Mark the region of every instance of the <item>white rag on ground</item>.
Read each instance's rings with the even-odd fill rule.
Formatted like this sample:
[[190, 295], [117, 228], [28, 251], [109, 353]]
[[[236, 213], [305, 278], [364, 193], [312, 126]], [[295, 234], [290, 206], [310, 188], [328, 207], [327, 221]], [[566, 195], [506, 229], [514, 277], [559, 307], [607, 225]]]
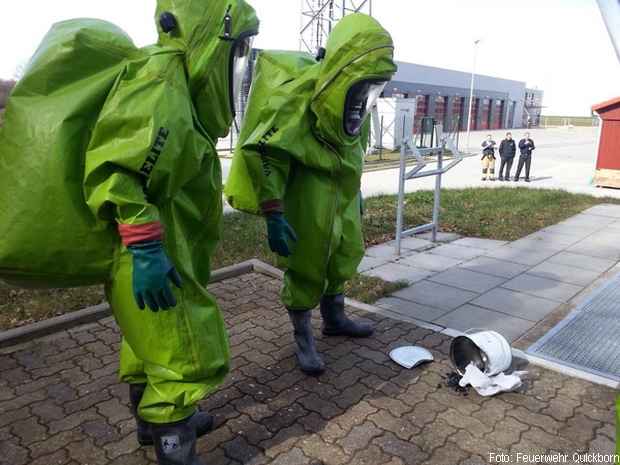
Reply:
[[466, 367], [465, 374], [459, 382], [459, 386], [463, 387], [470, 385], [482, 396], [492, 396], [501, 392], [509, 392], [519, 388], [522, 384], [521, 376], [527, 375], [527, 371], [516, 371], [509, 375], [503, 373], [493, 376], [489, 376], [483, 373], [473, 362]]

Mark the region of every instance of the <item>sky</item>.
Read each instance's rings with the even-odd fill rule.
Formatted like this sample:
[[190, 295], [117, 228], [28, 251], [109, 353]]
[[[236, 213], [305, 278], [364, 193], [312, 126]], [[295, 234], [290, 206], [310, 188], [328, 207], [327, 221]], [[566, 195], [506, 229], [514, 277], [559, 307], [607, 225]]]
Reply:
[[[471, 72], [473, 63], [473, 41], [481, 38], [477, 63], [477, 73], [528, 82], [529, 86], [545, 90], [544, 115], [589, 115], [592, 105], [620, 95], [620, 66], [595, 0], [373, 0], [373, 15], [393, 34], [398, 60]], [[26, 63], [53, 22], [76, 17], [93, 17], [112, 21], [128, 32], [139, 46], [155, 42], [156, 36], [153, 15], [156, 0], [56, 0], [52, 2], [41, 0], [17, 0], [3, 6], [3, 26], [0, 30], [0, 78], [12, 78]], [[250, 0], [261, 19], [261, 33], [255, 42], [255, 47], [299, 50], [300, 0]]]

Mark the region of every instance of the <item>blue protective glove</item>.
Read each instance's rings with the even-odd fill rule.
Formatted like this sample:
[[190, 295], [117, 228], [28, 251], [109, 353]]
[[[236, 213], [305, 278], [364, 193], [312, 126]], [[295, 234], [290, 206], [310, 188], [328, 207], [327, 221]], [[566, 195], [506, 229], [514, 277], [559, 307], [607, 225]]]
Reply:
[[168, 282], [168, 278], [177, 288], [181, 288], [181, 278], [166, 254], [161, 241], [151, 241], [143, 243], [139, 243], [128, 246], [128, 250], [133, 256], [133, 287], [134, 297], [138, 306], [141, 310], [145, 310], [145, 304], [153, 311], [166, 310], [176, 306], [177, 302]]
[[275, 212], [269, 214], [267, 217], [268, 240], [271, 251], [274, 252], [283, 257], [287, 257], [291, 255], [292, 251], [291, 242], [297, 242], [297, 237], [294, 230], [287, 222], [282, 213]]

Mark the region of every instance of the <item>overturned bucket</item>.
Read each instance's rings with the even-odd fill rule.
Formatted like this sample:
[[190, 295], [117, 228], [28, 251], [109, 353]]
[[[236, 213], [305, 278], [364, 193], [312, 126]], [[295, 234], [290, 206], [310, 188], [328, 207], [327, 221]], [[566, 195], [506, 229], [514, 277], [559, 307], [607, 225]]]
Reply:
[[459, 374], [463, 377], [466, 368], [470, 363], [474, 363], [482, 372], [489, 376], [496, 375], [508, 369], [512, 362], [512, 354], [510, 345], [506, 339], [500, 334], [494, 331], [486, 330], [468, 330], [464, 335], [456, 337], [452, 341], [450, 349], [450, 357], [453, 365]]

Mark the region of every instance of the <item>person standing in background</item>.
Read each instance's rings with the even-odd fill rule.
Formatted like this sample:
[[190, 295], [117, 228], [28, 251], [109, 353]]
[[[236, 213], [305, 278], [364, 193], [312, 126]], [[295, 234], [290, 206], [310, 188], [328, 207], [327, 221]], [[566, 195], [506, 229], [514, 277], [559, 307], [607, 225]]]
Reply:
[[524, 165], [525, 165], [525, 181], [530, 183], [530, 176], [531, 160], [532, 152], [536, 149], [534, 142], [530, 137], [530, 133], [526, 132], [524, 137], [519, 143], [520, 155], [517, 170], [514, 181], [517, 182], [519, 181], [520, 175]]
[[512, 134], [508, 132], [505, 139], [500, 143], [499, 152], [501, 159], [499, 178], [500, 182], [504, 180], [509, 181], [510, 179], [510, 172], [516, 153], [516, 143], [512, 138]]
[[482, 180], [484, 181], [488, 180], [493, 181], [495, 180], [495, 150], [496, 142], [492, 139], [492, 135], [490, 133], [482, 144], [483, 149], [482, 164], [482, 174], [483, 172]]

